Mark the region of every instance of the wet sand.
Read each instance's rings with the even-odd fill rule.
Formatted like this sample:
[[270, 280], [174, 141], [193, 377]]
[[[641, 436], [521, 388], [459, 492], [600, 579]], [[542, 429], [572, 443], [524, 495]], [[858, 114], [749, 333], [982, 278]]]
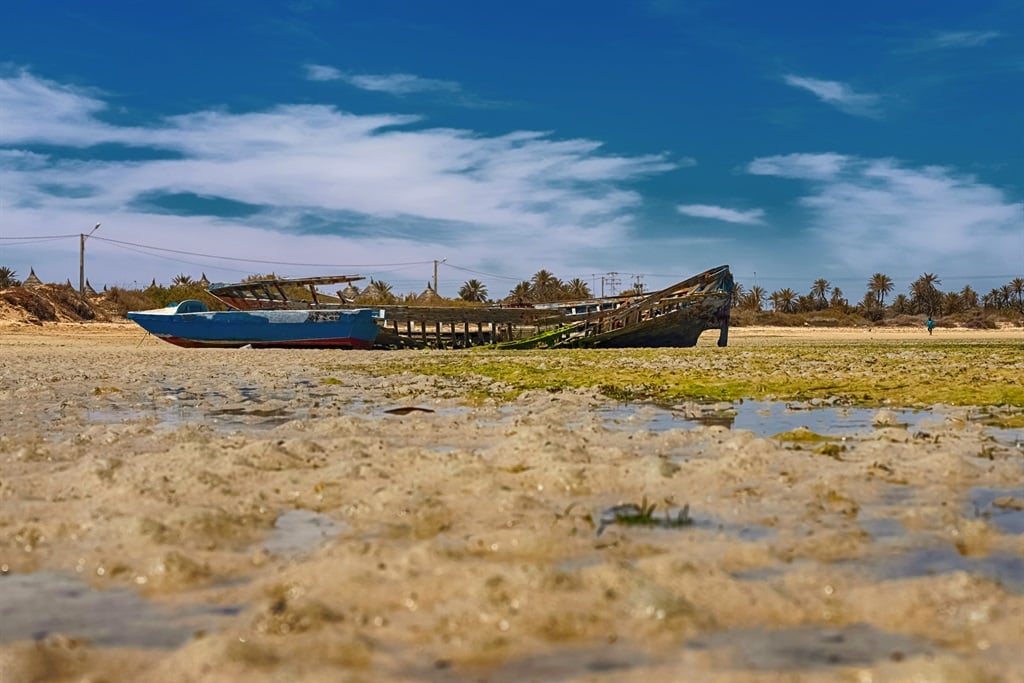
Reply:
[[[994, 431], [980, 424], [976, 408], [936, 406], [906, 421], [896, 407], [873, 411], [872, 426], [823, 445], [665, 417], [665, 408], [620, 404], [591, 390], [534, 391], [507, 401], [486, 397], [489, 379], [471, 376], [448, 378], [377, 370], [413, 358], [459, 352], [192, 351], [155, 341], [128, 324], [0, 327], [0, 665], [1, 681], [732, 681], [1024, 681], [1024, 454], [1013, 430]], [[922, 338], [924, 330], [794, 330], [733, 328], [728, 349], [713, 347], [712, 332], [686, 357], [749, 350], [763, 343]], [[939, 330], [945, 339], [1019, 339], [1020, 331]]]

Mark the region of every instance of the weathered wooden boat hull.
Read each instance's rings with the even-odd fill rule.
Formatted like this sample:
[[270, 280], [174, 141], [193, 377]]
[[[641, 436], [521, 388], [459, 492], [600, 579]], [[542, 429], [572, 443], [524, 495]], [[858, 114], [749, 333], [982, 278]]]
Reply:
[[[553, 331], [542, 332], [532, 338], [496, 345], [500, 348], [678, 348], [695, 346], [703, 331], [719, 329], [718, 346], [727, 346], [733, 282], [728, 266], [720, 266], [697, 275], [660, 291], [623, 300], [615, 308], [604, 308], [599, 300], [543, 305], [547, 310], [562, 310], [569, 324]], [[596, 313], [580, 315], [575, 311], [595, 309]]]
[[336, 310], [304, 310], [208, 311], [199, 301], [188, 301], [161, 309], [128, 313], [127, 317], [152, 334], [172, 344], [189, 348], [236, 348], [246, 346], [257, 348], [335, 348], [348, 349], [371, 348], [379, 329], [370, 309]]
[[643, 321], [634, 325], [576, 339], [570, 337], [554, 346], [559, 348], [572, 347], [603, 348], [682, 348], [695, 346], [703, 332], [712, 329], [719, 329], [718, 346], [726, 346], [728, 339], [728, 314], [723, 317], [720, 311], [710, 315], [695, 314], [693, 310], [681, 309], [647, 321]]
[[379, 306], [378, 321], [384, 330], [378, 340], [384, 346], [442, 346], [449, 342], [457, 346], [484, 345], [500, 349], [562, 348], [587, 347], [612, 348], [653, 347], [694, 347], [703, 331], [719, 329], [718, 345], [727, 346], [733, 282], [728, 266], [721, 266], [704, 272], [657, 292], [647, 294], [539, 304], [524, 308]]
[[732, 294], [734, 285], [728, 266], [721, 266], [704, 272], [657, 292], [652, 293], [613, 310], [596, 314], [578, 323], [576, 329], [555, 346], [615, 348], [654, 347], [694, 347], [703, 331], [714, 329], [720, 330], [718, 346], [727, 346]]

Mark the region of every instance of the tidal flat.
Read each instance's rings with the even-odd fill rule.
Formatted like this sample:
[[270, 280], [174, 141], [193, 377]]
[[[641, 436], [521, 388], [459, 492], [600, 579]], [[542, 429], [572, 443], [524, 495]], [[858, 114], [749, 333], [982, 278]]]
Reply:
[[706, 338], [694, 349], [591, 351], [283, 351], [178, 349], [122, 325], [0, 328], [0, 681], [713, 681], [1024, 681], [1024, 341], [1020, 331], [985, 332], [733, 330], [726, 349]]

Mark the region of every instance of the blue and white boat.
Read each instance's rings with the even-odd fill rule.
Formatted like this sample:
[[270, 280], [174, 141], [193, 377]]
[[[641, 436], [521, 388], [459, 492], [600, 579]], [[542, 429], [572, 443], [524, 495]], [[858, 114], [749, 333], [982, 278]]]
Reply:
[[203, 302], [189, 299], [163, 308], [127, 313], [127, 317], [152, 334], [170, 343], [184, 347], [207, 347], [234, 348], [248, 346], [255, 348], [339, 348], [348, 349], [371, 348], [380, 328], [375, 320], [371, 309], [316, 309], [244, 310], [210, 311]]

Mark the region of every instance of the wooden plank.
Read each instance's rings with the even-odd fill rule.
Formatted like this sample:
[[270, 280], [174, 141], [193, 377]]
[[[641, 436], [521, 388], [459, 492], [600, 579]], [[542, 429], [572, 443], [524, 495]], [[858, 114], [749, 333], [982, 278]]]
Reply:
[[564, 321], [566, 317], [562, 312], [551, 309], [544, 309], [469, 307], [428, 307], [389, 305], [377, 305], [359, 306], [348, 304], [342, 308], [369, 308], [384, 312], [384, 318], [389, 321], [420, 323], [484, 323], [557, 325]]

